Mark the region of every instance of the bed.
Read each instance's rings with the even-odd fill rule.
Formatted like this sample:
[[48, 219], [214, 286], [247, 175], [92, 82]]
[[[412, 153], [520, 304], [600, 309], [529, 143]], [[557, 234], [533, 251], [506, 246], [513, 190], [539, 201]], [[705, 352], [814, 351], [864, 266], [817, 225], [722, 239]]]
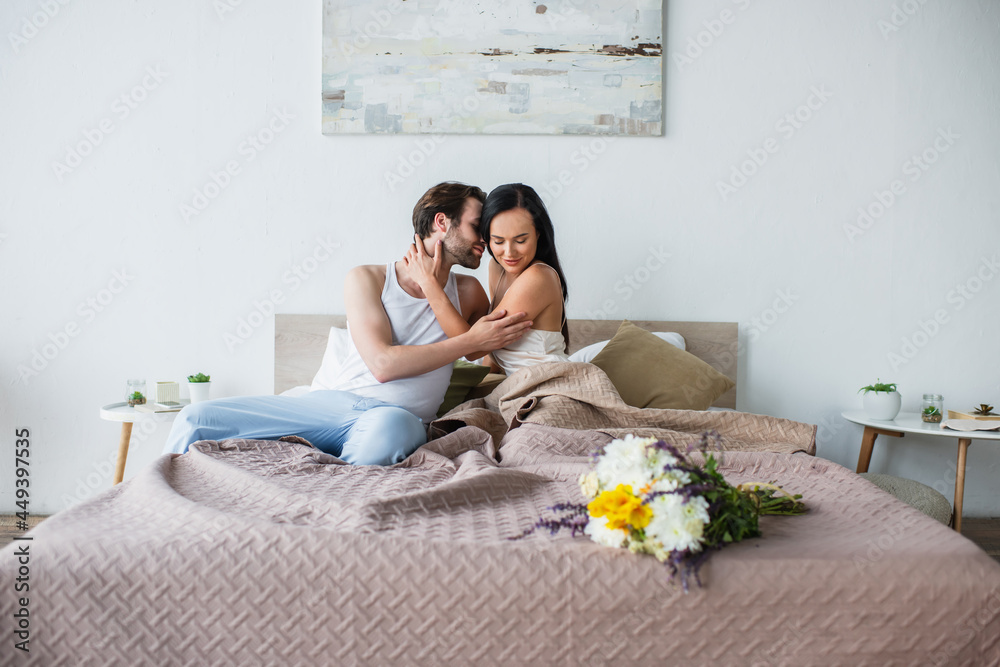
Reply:
[[[979, 665], [1000, 663], [1000, 566], [969, 541], [840, 466], [815, 456], [815, 426], [744, 413], [632, 408], [622, 404], [607, 376], [590, 363], [538, 366], [510, 377], [485, 397], [468, 400], [434, 425], [437, 437], [401, 464], [385, 468], [348, 466], [298, 440], [200, 442], [183, 456], [164, 456], [127, 482], [43, 522], [31, 534], [31, 653], [3, 649], [1, 665], [196, 665], [211, 664], [476, 665], [735, 664], [758, 665]], [[726, 447], [721, 468], [729, 481], [773, 480], [805, 497], [812, 511], [801, 517], [763, 517], [763, 538], [738, 543], [714, 554], [702, 571], [704, 586], [685, 595], [654, 559], [599, 546], [584, 538], [539, 534], [511, 542], [553, 503], [581, 500], [575, 483], [593, 448], [624, 432], [650, 433], [683, 444], [710, 427], [719, 432]], [[275, 390], [309, 383], [336, 317], [279, 315], [276, 321]], [[736, 379], [736, 325], [686, 324], [686, 349]], [[574, 347], [612, 336], [619, 323], [572, 323]], [[17, 568], [13, 544], [0, 554], [3, 581], [10, 582]], [[0, 615], [11, 620], [17, 602], [6, 584], [0, 596]], [[683, 323], [642, 323], [650, 329], [681, 330]], [[735, 408], [735, 390], [715, 404]]]
[[[277, 314], [275, 321], [275, 359], [274, 392], [278, 394], [300, 386], [309, 385], [321, 363], [327, 346], [330, 327], [344, 328], [347, 324], [345, 315], [311, 315]], [[675, 332], [683, 336], [686, 351], [704, 361], [736, 383], [738, 366], [738, 324], [722, 322], [674, 322], [637, 320], [633, 323], [649, 332]], [[590, 345], [613, 338], [620, 325], [618, 320], [568, 320], [570, 345], [567, 352], [572, 354]], [[735, 386], [712, 403], [714, 407], [735, 409], [737, 391]]]

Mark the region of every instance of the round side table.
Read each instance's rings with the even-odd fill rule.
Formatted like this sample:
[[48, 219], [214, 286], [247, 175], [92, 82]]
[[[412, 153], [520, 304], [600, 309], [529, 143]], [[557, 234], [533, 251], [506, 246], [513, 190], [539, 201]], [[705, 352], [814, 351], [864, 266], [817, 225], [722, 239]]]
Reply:
[[[162, 416], [171, 421], [178, 413], [180, 409], [168, 412], [145, 412], [129, 406], [127, 402], [117, 402], [103, 406], [100, 410], [100, 417], [105, 420], [122, 422], [113, 484], [116, 485], [122, 481], [126, 463], [133, 423], [145, 419], [152, 419]], [[182, 406], [188, 404], [188, 401], [182, 401]]]
[[958, 446], [955, 488], [953, 503], [954, 511], [954, 527], [957, 532], [961, 532], [967, 451], [973, 440], [1000, 442], [1000, 431], [994, 430], [960, 431], [947, 429], [940, 424], [923, 422], [920, 413], [900, 412], [894, 420], [873, 420], [862, 410], [842, 412], [842, 417], [864, 427], [857, 468], [858, 473], [868, 472], [874, 444], [878, 435], [897, 437], [902, 437], [907, 433], [936, 437], [939, 440], [956, 439]]

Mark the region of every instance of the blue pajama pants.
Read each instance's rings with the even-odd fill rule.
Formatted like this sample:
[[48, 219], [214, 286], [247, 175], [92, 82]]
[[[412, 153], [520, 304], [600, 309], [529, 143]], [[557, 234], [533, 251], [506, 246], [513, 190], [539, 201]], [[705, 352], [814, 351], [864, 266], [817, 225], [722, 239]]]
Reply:
[[426, 432], [422, 421], [404, 408], [343, 391], [322, 390], [296, 397], [284, 396], [259, 396], [224, 398], [195, 403], [182, 408], [173, 425], [163, 453], [184, 453], [192, 443], [202, 440], [222, 440], [232, 438], [259, 439], [275, 439], [288, 435], [296, 435], [306, 439], [322, 451], [333, 455], [353, 465], [388, 465], [402, 461], [426, 441]]

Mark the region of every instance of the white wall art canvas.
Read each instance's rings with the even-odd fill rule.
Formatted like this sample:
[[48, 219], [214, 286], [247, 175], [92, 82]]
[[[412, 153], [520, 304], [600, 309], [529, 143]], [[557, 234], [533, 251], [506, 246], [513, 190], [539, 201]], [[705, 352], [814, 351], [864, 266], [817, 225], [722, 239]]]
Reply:
[[322, 98], [322, 127], [324, 134], [579, 134], [657, 136], [662, 134], [661, 0], [498, 0], [482, 1], [434, 0], [324, 0]]

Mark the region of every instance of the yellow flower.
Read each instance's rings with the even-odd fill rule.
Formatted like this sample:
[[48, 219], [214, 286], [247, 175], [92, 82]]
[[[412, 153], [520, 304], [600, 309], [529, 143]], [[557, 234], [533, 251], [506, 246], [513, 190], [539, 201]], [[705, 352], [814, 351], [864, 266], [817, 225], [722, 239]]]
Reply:
[[603, 492], [588, 504], [588, 510], [591, 516], [598, 517], [607, 517], [607, 528], [622, 530], [629, 526], [635, 529], [642, 529], [648, 525], [652, 516], [652, 510], [647, 506], [642, 504], [641, 500], [632, 494], [631, 486], [619, 484], [615, 490]]

